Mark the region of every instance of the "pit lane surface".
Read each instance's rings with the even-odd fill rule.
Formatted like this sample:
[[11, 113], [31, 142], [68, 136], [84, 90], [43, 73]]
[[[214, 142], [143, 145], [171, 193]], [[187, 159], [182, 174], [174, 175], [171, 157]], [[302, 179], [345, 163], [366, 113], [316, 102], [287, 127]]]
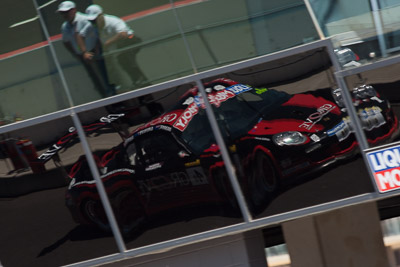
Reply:
[[[3, 215], [0, 224], [2, 231], [1, 237], [0, 262], [5, 266], [59, 266], [119, 252], [114, 239], [109, 235], [88, 227], [80, 226], [74, 223], [64, 204], [65, 187], [33, 193], [13, 199], [1, 199], [0, 204], [0, 210]], [[294, 187], [284, 191], [275, 199], [271, 203], [265, 212], [258, 216], [265, 216], [354, 195], [371, 190], [369, 183], [360, 182], [356, 177], [360, 177], [360, 170], [367, 178], [364, 163], [358, 158], [350, 162], [332, 169], [318, 177], [307, 181], [302, 181]], [[140, 234], [127, 241], [127, 247], [132, 248], [170, 239], [175, 237], [207, 230], [207, 225], [215, 225], [219, 219], [214, 215], [199, 218], [193, 217], [188, 219], [188, 213], [163, 222], [152, 223]], [[230, 217], [224, 217], [223, 224], [240, 222], [240, 218]]]

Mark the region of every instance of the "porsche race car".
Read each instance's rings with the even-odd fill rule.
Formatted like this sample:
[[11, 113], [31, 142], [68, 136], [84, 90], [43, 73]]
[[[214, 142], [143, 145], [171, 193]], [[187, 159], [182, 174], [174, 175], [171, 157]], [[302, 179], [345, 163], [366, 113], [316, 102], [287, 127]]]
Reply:
[[[267, 88], [256, 88], [227, 79], [221, 78], [204, 84], [221, 132], [229, 151], [241, 188], [250, 206], [256, 210], [263, 209], [276, 193], [281, 182], [303, 173], [317, 170], [339, 160], [350, 157], [358, 152], [358, 144], [352, 129], [352, 124], [343, 102], [341, 89], [326, 88], [297, 94], [291, 94]], [[123, 233], [130, 233], [143, 221], [151, 215], [170, 210], [216, 202], [227, 203], [234, 207], [237, 203], [227, 175], [224, 162], [208, 121], [203, 100], [196, 86], [185, 93], [171, 110], [139, 127], [125, 140], [104, 154], [94, 154], [115, 215]], [[110, 229], [95, 184], [86, 161], [83, 155], [72, 167], [69, 174], [71, 180], [66, 195], [66, 204], [77, 223], [96, 225], [103, 229]], [[374, 145], [393, 140], [398, 134], [398, 120], [387, 101], [376, 92], [372, 86], [362, 85], [352, 90], [353, 101], [369, 143]]]

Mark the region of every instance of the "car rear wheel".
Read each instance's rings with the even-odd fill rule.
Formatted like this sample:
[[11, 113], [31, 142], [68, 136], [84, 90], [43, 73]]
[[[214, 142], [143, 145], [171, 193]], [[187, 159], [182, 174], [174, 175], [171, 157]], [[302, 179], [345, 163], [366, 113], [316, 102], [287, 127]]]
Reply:
[[229, 204], [232, 209], [236, 209], [238, 208], [238, 204], [232, 187], [228, 176], [226, 171], [224, 167], [222, 167], [217, 169], [214, 173], [215, 184], [219, 193]]
[[272, 162], [268, 155], [262, 151], [257, 151], [254, 157], [252, 164], [252, 173], [250, 181], [250, 194], [253, 205], [257, 208], [261, 208], [265, 206], [272, 199], [276, 192], [279, 184], [277, 174]]
[[81, 207], [82, 211], [82, 212], [88, 221], [92, 224], [96, 226], [100, 229], [105, 231], [109, 231], [110, 230], [110, 226], [103, 207], [101, 202], [98, 200], [91, 199], [87, 199], [82, 202], [83, 203]]
[[136, 196], [133, 190], [129, 189], [120, 192], [112, 201], [117, 222], [123, 235], [131, 233], [139, 226], [142, 221], [144, 221], [145, 215], [144, 211]]

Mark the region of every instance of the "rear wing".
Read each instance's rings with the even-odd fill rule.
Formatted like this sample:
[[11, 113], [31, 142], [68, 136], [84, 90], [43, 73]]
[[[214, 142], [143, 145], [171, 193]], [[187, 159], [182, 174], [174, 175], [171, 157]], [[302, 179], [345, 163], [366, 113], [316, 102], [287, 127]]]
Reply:
[[[37, 163], [45, 163], [49, 160], [61, 150], [67, 146], [67, 144], [70, 144], [72, 140], [75, 140], [78, 136], [76, 129], [73, 126], [68, 129], [68, 132], [64, 135], [46, 151], [37, 157]], [[83, 126], [83, 128], [86, 134], [91, 134], [102, 128], [111, 124], [125, 115], [123, 112], [119, 114], [110, 114], [106, 116], [100, 118], [99, 120], [87, 125]]]

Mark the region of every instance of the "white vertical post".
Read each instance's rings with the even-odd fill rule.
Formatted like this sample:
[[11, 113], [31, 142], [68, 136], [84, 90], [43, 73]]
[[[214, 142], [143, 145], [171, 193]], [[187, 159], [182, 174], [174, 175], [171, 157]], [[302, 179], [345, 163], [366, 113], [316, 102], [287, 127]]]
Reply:
[[[72, 108], [71, 112], [71, 116], [75, 126], [83, 148], [87, 160], [92, 174], [96, 184], [100, 197], [102, 203], [104, 208], [112, 230], [115, 239], [120, 252], [126, 251], [126, 247], [119, 229], [107, 195], [104, 186], [102, 182], [94, 159], [86, 138], [85, 133], [82, 126], [77, 114], [76, 114]], [[49, 35], [46, 25], [41, 15], [40, 8], [35, 0], [32, 1], [37, 11], [42, 28], [44, 32], [50, 48], [51, 53], [57, 69], [59, 73], [62, 83], [71, 107], [73, 107], [73, 102], [68, 85], [65, 78], [63, 71], [60, 65]]]
[[382, 57], [387, 57], [387, 52], [386, 43], [384, 37], [384, 33], [383, 29], [382, 20], [380, 13], [379, 6], [376, 0], [370, 0], [371, 5], [372, 9], [372, 13], [376, 30], [377, 36]]
[[316, 28], [318, 34], [321, 40], [324, 40], [325, 38], [325, 36], [321, 28], [317, 19], [310, 3], [309, 4], [309, 0], [304, 0], [304, 2], [309, 13], [315, 28]]
[[221, 133], [213, 111], [212, 107], [207, 98], [207, 94], [201, 81], [200, 80], [196, 80], [197, 85], [202, 96], [206, 107], [206, 113], [211, 126], [211, 128], [215, 137], [221, 153], [229, 179], [233, 189], [240, 208], [245, 221], [249, 223], [252, 219], [252, 216], [251, 216], [236, 175], [235, 173], [234, 166], [230, 158], [228, 150], [226, 147], [223, 137]]

